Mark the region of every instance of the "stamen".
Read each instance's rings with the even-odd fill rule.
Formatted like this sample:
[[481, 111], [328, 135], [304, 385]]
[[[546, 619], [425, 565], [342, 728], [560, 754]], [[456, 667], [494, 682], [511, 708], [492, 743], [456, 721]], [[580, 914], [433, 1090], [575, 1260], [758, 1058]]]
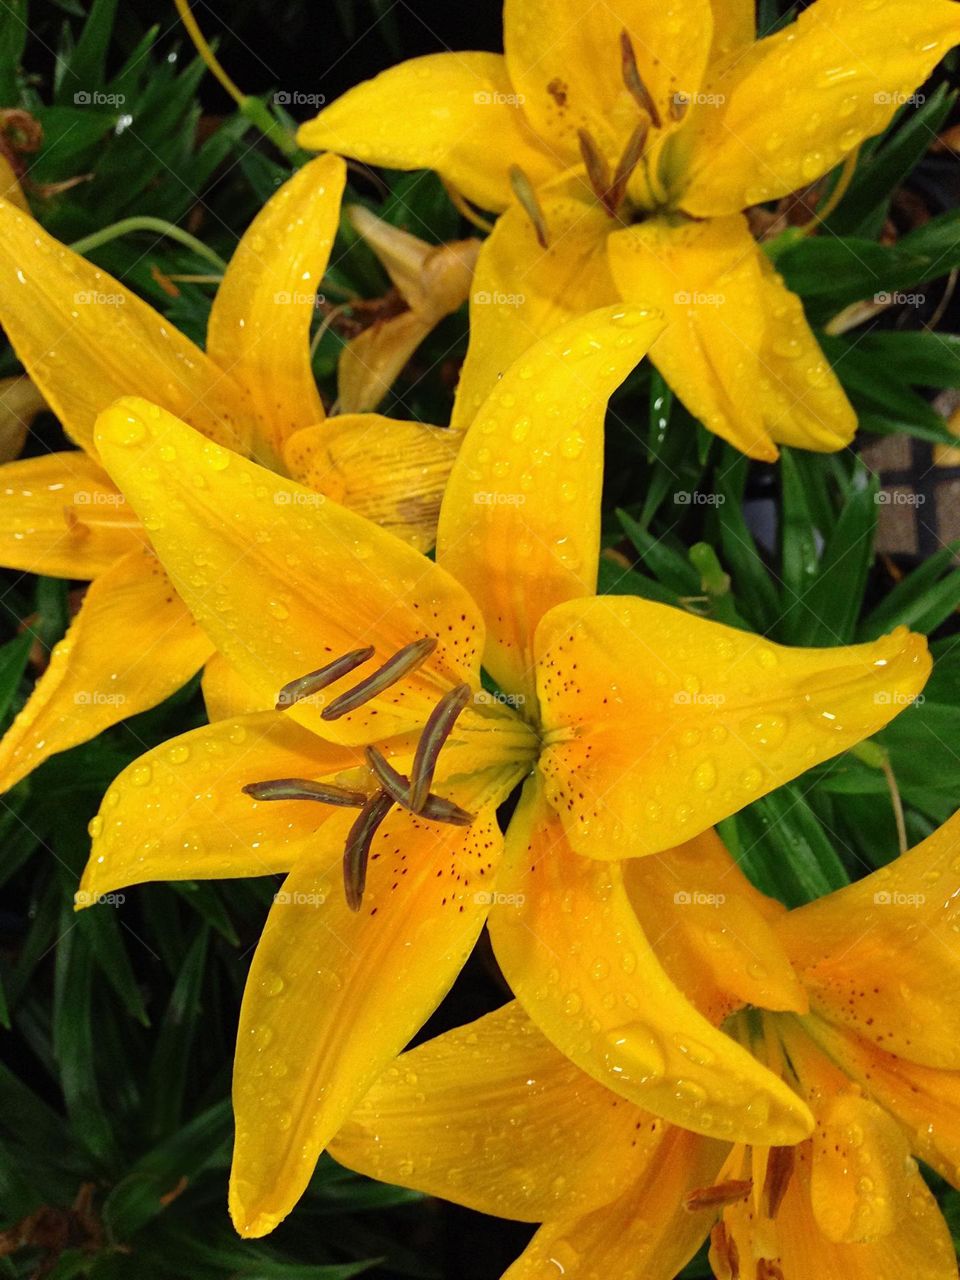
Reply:
[[347, 836], [342, 863], [345, 895], [348, 907], [355, 912], [360, 910], [365, 886], [370, 847], [375, 833], [393, 806], [393, 798], [384, 792], [380, 791], [373, 794], [366, 802]]
[[[711, 1242], [710, 1261], [720, 1280], [740, 1280], [739, 1251], [734, 1239], [727, 1230], [725, 1225], [721, 1220], [711, 1230]], [[718, 1265], [724, 1267], [723, 1271], [718, 1270]]]
[[625, 195], [628, 182], [643, 155], [651, 121], [644, 117], [635, 128], [627, 142], [617, 166], [609, 195], [612, 216], [615, 216]]
[[461, 826], [468, 826], [472, 824], [474, 816], [451, 801], [430, 792], [421, 810], [413, 810], [411, 805], [409, 779], [393, 768], [378, 749], [371, 746], [366, 748], [365, 754], [369, 764], [383, 788], [397, 804], [429, 820]]
[[632, 41], [627, 29], [623, 29], [620, 35], [622, 76], [625, 86], [639, 106], [648, 114], [654, 126], [659, 129], [662, 127], [662, 119], [654, 99], [644, 83], [640, 74]]
[[265, 801], [286, 800], [310, 800], [337, 806], [362, 808], [367, 800], [367, 794], [335, 785], [299, 778], [282, 778], [243, 785], [242, 791], [257, 800]]
[[372, 645], [348, 653], [326, 665], [289, 682], [281, 688], [276, 703], [276, 710], [283, 710], [325, 688], [349, 673], [372, 657], [375, 651]]
[[594, 192], [612, 217], [616, 209], [610, 206], [611, 177], [608, 162], [590, 133], [582, 128], [578, 130], [579, 149], [587, 171], [587, 177]]
[[732, 1180], [709, 1187], [698, 1189], [688, 1194], [684, 1202], [686, 1210], [693, 1212], [708, 1208], [717, 1208], [744, 1200], [749, 1194], [752, 1188], [752, 1179]]
[[320, 713], [324, 720], [335, 720], [363, 705], [421, 665], [436, 649], [438, 641], [433, 637], [424, 637], [405, 646], [376, 671], [351, 690], [335, 699]]
[[519, 166], [513, 164], [509, 170], [510, 183], [516, 197], [533, 224], [538, 242], [543, 249], [548, 248], [547, 229], [544, 215], [534, 188], [529, 178]]
[[457, 719], [471, 697], [471, 687], [465, 683], [456, 687], [442, 697], [429, 716], [416, 748], [410, 778], [410, 805], [414, 812], [421, 812], [430, 792], [439, 754], [451, 732]]
[[764, 1187], [764, 1193], [767, 1203], [767, 1216], [772, 1219], [776, 1216], [785, 1194], [795, 1167], [796, 1153], [794, 1147], [775, 1147], [770, 1153]]

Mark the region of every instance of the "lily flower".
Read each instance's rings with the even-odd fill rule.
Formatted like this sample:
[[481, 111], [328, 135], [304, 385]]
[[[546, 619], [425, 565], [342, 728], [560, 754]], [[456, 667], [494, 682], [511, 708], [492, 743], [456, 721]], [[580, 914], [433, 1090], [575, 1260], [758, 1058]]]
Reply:
[[[332, 1155], [352, 1169], [497, 1215], [544, 1224], [503, 1280], [583, 1280], [605, 1274], [623, 1280], [673, 1280], [708, 1236], [716, 1280], [805, 1280], [812, 1278], [955, 1280], [957, 1265], [950, 1231], [915, 1164], [923, 1160], [956, 1187], [960, 1184], [960, 1014], [956, 903], [960, 816], [956, 816], [916, 848], [862, 881], [789, 913], [748, 884], [713, 832], [656, 858], [633, 861], [626, 873], [632, 899], [667, 971], [685, 994], [782, 1078], [811, 1109], [817, 1126], [802, 1143], [790, 1146], [720, 1141], [667, 1124], [603, 1087], [560, 1054], [516, 1003], [406, 1053], [384, 1073], [331, 1145]], [[790, 1011], [771, 1011], [769, 992], [771, 981], [795, 994]]]
[[157, 312], [116, 280], [49, 236], [32, 218], [0, 199], [0, 320], [20, 360], [78, 448], [14, 462], [0, 470], [0, 565], [20, 570], [91, 581], [79, 612], [0, 748], [0, 791], [10, 787], [52, 754], [87, 740], [112, 724], [154, 706], [181, 687], [214, 651], [174, 591], [136, 517], [101, 466], [92, 436], [96, 415], [124, 394], [138, 392], [189, 422], [210, 440], [240, 450], [384, 524], [426, 551], [433, 543], [440, 497], [459, 439], [447, 430], [368, 415], [326, 416], [311, 369], [309, 328], [338, 223], [346, 167], [338, 157], [322, 156], [306, 165], [275, 193], [240, 240], [213, 302], [205, 353]]
[[[145, 755], [110, 786], [97, 819], [80, 902], [142, 880], [288, 873], [252, 962], [241, 1013], [234, 1086], [237, 1133], [231, 1189], [233, 1219], [243, 1235], [263, 1235], [293, 1208], [320, 1153], [388, 1061], [404, 1047], [445, 995], [487, 920], [506, 976], [544, 1032], [589, 1073], [676, 1121], [749, 1141], [794, 1142], [808, 1133], [810, 1114], [794, 1093], [687, 1003], [659, 965], [629, 904], [620, 861], [668, 848], [882, 726], [921, 689], [930, 667], [924, 640], [902, 629], [869, 645], [795, 650], [639, 598], [596, 596], [604, 419], [608, 396], [642, 357], [661, 324], [660, 317], [621, 306], [580, 317], [539, 343], [500, 381], [467, 433], [444, 496], [435, 563], [361, 517], [210, 443], [158, 406], [127, 398], [100, 416], [96, 437], [103, 464], [143, 522], [166, 572], [219, 651], [266, 707], [195, 731]], [[495, 810], [526, 779], [504, 841]], [[481, 661], [495, 687], [481, 686]]]
[[498, 376], [532, 340], [571, 315], [621, 299], [662, 308], [669, 323], [650, 356], [691, 414], [751, 457], [773, 460], [779, 443], [829, 452], [847, 445], [855, 432], [856, 417], [804, 317], [803, 307], [753, 240], [743, 210], [815, 182], [882, 128], [960, 36], [960, 6], [947, 0], [815, 0], [790, 27], [756, 41], [752, 0], [690, 0], [682, 5], [623, 0], [585, 6], [574, 0], [507, 0], [504, 9], [504, 56], [471, 51], [424, 56], [403, 63], [348, 91], [299, 130], [299, 143], [400, 169], [432, 168], [471, 201], [502, 214], [479, 256], [470, 321], [471, 339], [452, 422], [467, 424]]

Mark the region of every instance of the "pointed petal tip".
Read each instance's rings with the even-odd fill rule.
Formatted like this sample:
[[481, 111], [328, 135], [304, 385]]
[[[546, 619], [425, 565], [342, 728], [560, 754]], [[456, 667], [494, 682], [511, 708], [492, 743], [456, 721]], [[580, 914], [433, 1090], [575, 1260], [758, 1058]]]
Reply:
[[265, 1210], [257, 1210], [252, 1204], [249, 1208], [242, 1202], [232, 1182], [229, 1193], [229, 1212], [234, 1228], [242, 1239], [259, 1239], [271, 1234], [287, 1215], [283, 1213], [272, 1213]]

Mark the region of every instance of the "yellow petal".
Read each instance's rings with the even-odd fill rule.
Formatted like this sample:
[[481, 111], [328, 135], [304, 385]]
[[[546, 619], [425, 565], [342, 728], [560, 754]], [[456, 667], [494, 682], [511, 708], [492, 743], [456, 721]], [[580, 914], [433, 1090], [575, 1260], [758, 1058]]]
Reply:
[[[563, 817], [573, 847], [595, 858], [633, 857], [675, 846], [813, 766], [878, 731], [920, 692], [931, 667], [925, 639], [902, 628], [870, 644], [822, 649], [787, 648], [672, 608], [636, 598], [607, 596], [560, 605], [542, 620], [536, 642], [544, 750], [540, 761], [551, 803]], [[576, 681], [568, 674], [576, 660]]]
[[268, 200], [239, 242], [215, 298], [208, 324], [207, 351], [211, 359], [231, 376], [249, 398], [259, 421], [259, 438], [253, 442], [253, 453], [267, 464], [281, 455], [284, 441], [294, 431], [323, 420], [324, 411], [310, 363], [310, 328], [337, 228], [346, 168], [340, 157], [325, 154], [304, 166]]
[[28, 377], [16, 376], [0, 380], [0, 462], [7, 462], [18, 458], [25, 442], [28, 429], [36, 415], [46, 408], [46, 402]]
[[112, 566], [119, 557], [145, 543], [135, 515], [101, 467], [81, 451], [66, 451], [8, 463], [0, 469], [0, 561], [5, 567], [69, 578], [93, 578]]
[[419, 727], [444, 691], [465, 680], [476, 686], [484, 626], [478, 609], [456, 581], [419, 553], [355, 513], [208, 442], [181, 421], [141, 401], [128, 398], [101, 416], [97, 440], [106, 465], [148, 528], [151, 539], [182, 596], [225, 657], [255, 689], [268, 685], [274, 690], [352, 650], [371, 645], [377, 650], [365, 671], [371, 671], [416, 639], [438, 635], [439, 648], [419, 669], [358, 710], [333, 722], [321, 719], [322, 707], [344, 689], [338, 686], [296, 705], [290, 713], [331, 741], [366, 742]]
[[344, 413], [365, 413], [377, 408], [421, 343], [433, 329], [434, 323], [415, 312], [409, 310], [376, 323], [348, 341], [341, 351], [337, 365], [337, 403]]
[[276, 690], [267, 686], [255, 688], [241, 676], [221, 654], [215, 652], [205, 665], [201, 685], [208, 720], [212, 723], [261, 711], [273, 710], [276, 702]]
[[49, 665], [0, 745], [0, 790], [7, 790], [50, 756], [91, 739], [106, 728], [158, 704], [177, 690], [200, 668], [212, 647], [177, 596], [156, 559], [145, 549], [130, 551], [96, 579], [87, 592], [82, 606], [63, 640], [53, 648]]
[[0, 153], [0, 198], [6, 201], [28, 215], [30, 212], [28, 203], [14, 171], [8, 160]]
[[553, 175], [557, 163], [530, 128], [501, 56], [483, 52], [459, 52], [430, 55], [406, 61], [351, 89], [298, 131], [298, 143], [307, 149], [335, 151], [372, 164], [401, 169], [432, 168], [468, 198], [486, 209], [502, 210], [512, 198], [508, 170], [518, 164], [536, 185]]
[[639, 105], [626, 89], [621, 70], [621, 32], [630, 34], [640, 76], [657, 106], [660, 120], [669, 125], [677, 94], [692, 96], [698, 92], [711, 43], [712, 19], [710, 0], [690, 0], [682, 6], [671, 7], [654, 0], [606, 0], [601, 4], [584, 6], [573, 0], [507, 0], [504, 9], [504, 40], [508, 68], [514, 88], [524, 95], [523, 110], [537, 132], [551, 144], [566, 166], [580, 161], [577, 130], [586, 128], [613, 165], [640, 118]]
[[608, 397], [642, 358], [659, 326], [659, 317], [638, 308], [619, 307], [587, 314], [547, 336], [512, 366], [488, 398], [469, 431], [452, 474], [441, 511], [437, 552], [438, 562], [469, 587], [483, 610], [489, 638], [483, 661], [498, 682], [511, 691], [533, 694], [533, 635], [540, 619], [554, 604], [594, 592], [599, 548], [604, 422]]
[[624, 883], [638, 919], [666, 971], [683, 992], [709, 1020], [718, 1024], [735, 1008], [747, 1004], [770, 1010], [807, 1011], [807, 999], [772, 924], [782, 916], [781, 905], [763, 897], [746, 879], [714, 830], [709, 830], [685, 844], [654, 857], [631, 859], [624, 865]]
[[599, 205], [587, 203], [573, 195], [540, 193], [540, 203], [548, 234], [547, 248], [541, 247], [529, 216], [515, 204], [500, 217], [480, 252], [471, 292], [469, 346], [457, 389], [451, 425], [467, 429], [493, 388], [511, 365], [536, 341], [571, 319], [615, 302], [618, 296], [607, 264], [606, 238], [613, 223]]
[[552, 1280], [554, 1275], [569, 1280], [592, 1280], [599, 1275], [622, 1280], [673, 1280], [705, 1240], [717, 1213], [714, 1209], [687, 1211], [684, 1201], [692, 1192], [714, 1184], [728, 1147], [676, 1128], [669, 1128], [642, 1176], [616, 1201], [578, 1219], [553, 1221], [541, 1228], [518, 1261], [505, 1274], [502, 1280]]
[[319, 828], [342, 811], [310, 801], [258, 802], [241, 790], [246, 784], [278, 778], [335, 779], [341, 772], [363, 766], [363, 755], [354, 749], [331, 746], [277, 712], [265, 711], [201, 727], [149, 751], [124, 770], [110, 786], [93, 827], [93, 849], [80, 886], [84, 906], [110, 891], [150, 880], [208, 879], [271, 874], [288, 870], [311, 845]]
[[869, 5], [860, 0], [815, 0], [791, 26], [762, 42], [752, 57], [733, 61], [730, 71], [713, 85], [724, 101], [700, 108], [684, 135], [685, 168], [681, 207], [698, 216], [726, 214], [788, 194], [820, 178], [867, 138], [882, 131], [900, 107], [960, 37], [960, 9], [948, 0], [879, 0]]
[[713, 41], [710, 54], [711, 68], [739, 53], [754, 42], [756, 34], [756, 0], [712, 0], [711, 6], [713, 14]]
[[489, 922], [495, 953], [509, 985], [543, 1033], [584, 1071], [636, 1104], [675, 1123], [713, 1137], [769, 1143], [794, 1143], [808, 1134], [812, 1120], [802, 1100], [736, 1042], [712, 1026], [685, 998], [664, 972], [640, 926], [624, 888], [621, 866], [578, 857], [568, 846], [561, 823], [545, 803], [539, 783], [531, 782], [509, 827], [506, 856]]
[[776, 443], [817, 451], [834, 451], [847, 446], [856, 432], [857, 416], [807, 322], [800, 298], [787, 289], [782, 279], [762, 253], [758, 257], [761, 268], [760, 303], [764, 320], [764, 334], [759, 352], [761, 407], [765, 428]]
[[397, 1183], [497, 1216], [536, 1221], [583, 1213], [616, 1197], [659, 1147], [663, 1124], [599, 1085], [565, 1058], [542, 1036], [515, 1002], [501, 1009], [406, 1053], [374, 1084], [331, 1145], [331, 1152], [340, 1163], [382, 1181]]
[[958, 813], [918, 846], [876, 873], [785, 916], [780, 928], [782, 939], [811, 995], [811, 1004], [830, 1020], [854, 1030], [887, 1051], [928, 1066], [960, 1069], [960, 1011], [956, 997], [960, 976], [957, 936], [960, 907], [957, 902], [957, 865], [960, 852], [960, 817]]
[[673, 224], [659, 217], [609, 236], [610, 269], [623, 298], [662, 308], [668, 323], [651, 350], [651, 358], [690, 412], [714, 432], [751, 457], [772, 461], [778, 454], [763, 421], [759, 354], [765, 331], [757, 248], [742, 217], [734, 217], [699, 223], [685, 221]]
[[284, 455], [286, 466], [293, 479], [329, 497], [385, 529], [421, 551], [429, 551], [435, 543], [441, 501], [462, 440], [462, 433], [414, 422], [400, 421], [374, 414], [343, 414], [296, 433], [288, 440]]
[[191, 423], [207, 437], [245, 449], [255, 426], [251, 404], [233, 379], [151, 307], [117, 281], [49, 236], [34, 220], [0, 200], [0, 322], [30, 376], [73, 439], [83, 447], [92, 445], [94, 418], [122, 395], [142, 394]]
[[445, 995], [475, 943], [487, 911], [485, 885], [492, 882], [502, 843], [494, 816], [497, 796], [484, 806], [470, 828], [428, 824], [395, 809], [387, 818], [373, 842], [366, 893], [359, 913], [348, 910], [338, 881], [344, 840], [353, 816], [330, 818], [310, 852], [295, 865], [271, 911], [249, 973], [241, 1012], [234, 1076], [236, 1139], [230, 1188], [230, 1209], [236, 1229], [245, 1237], [266, 1235], [292, 1209], [308, 1182], [318, 1156], [392, 1058], [400, 1052]]
[[855, 1033], [848, 1033], [816, 1017], [805, 1020], [805, 1028], [827, 1055], [869, 1096], [900, 1121], [916, 1155], [955, 1186], [960, 1182], [960, 1072], [920, 1066], [887, 1053]]

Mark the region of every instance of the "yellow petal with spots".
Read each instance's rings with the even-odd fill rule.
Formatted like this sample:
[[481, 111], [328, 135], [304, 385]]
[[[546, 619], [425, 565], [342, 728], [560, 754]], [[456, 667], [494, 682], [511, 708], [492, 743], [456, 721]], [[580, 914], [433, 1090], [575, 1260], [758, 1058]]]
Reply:
[[661, 324], [659, 316], [639, 308], [617, 307], [590, 313], [549, 334], [512, 366], [488, 398], [469, 431], [452, 474], [441, 510], [437, 562], [470, 588], [486, 619], [488, 640], [484, 661], [496, 680], [510, 691], [534, 696], [533, 638], [539, 620], [554, 604], [594, 592], [599, 548], [604, 422], [608, 397], [642, 358]]
[[796, 1094], [731, 1038], [715, 1028], [690, 1004], [661, 967], [637, 919], [623, 884], [622, 865], [578, 857], [568, 845], [562, 823], [545, 802], [539, 781], [530, 780], [508, 831], [506, 854], [489, 923], [495, 953], [509, 985], [534, 1022], [556, 1047], [596, 1080], [654, 1114], [708, 1136], [764, 1143], [794, 1143], [808, 1135], [811, 1115]]
[[150, 306], [116, 280], [48, 235], [33, 219], [0, 200], [0, 321], [20, 361], [71, 437], [83, 447], [92, 446], [95, 417], [124, 394], [142, 394], [181, 417], [208, 437], [244, 450], [254, 434], [254, 408], [235, 380]]
[[7, 790], [52, 755], [87, 741], [128, 717], [154, 707], [186, 683], [202, 665], [213, 648], [177, 596], [157, 560], [146, 548], [128, 552], [90, 586], [80, 610], [64, 638], [53, 649], [49, 665], [0, 745], [0, 790]]
[[544, 1038], [516, 1002], [415, 1048], [384, 1072], [331, 1143], [331, 1153], [341, 1163], [378, 1180], [403, 1185], [498, 1216], [534, 1222], [583, 1213], [616, 1197], [659, 1147], [663, 1124], [587, 1077]]
[[298, 130], [298, 143], [307, 149], [334, 151], [372, 164], [399, 169], [433, 169], [470, 199], [486, 209], [503, 210], [512, 199], [508, 170], [518, 164], [536, 185], [552, 176], [559, 165], [530, 127], [501, 56], [480, 51], [435, 54], [406, 61], [351, 89]]
[[[274, 691], [350, 651], [372, 645], [376, 655], [350, 679], [292, 707], [290, 714], [332, 741], [364, 743], [420, 727], [443, 692], [465, 680], [477, 688], [484, 625], [477, 607], [455, 579], [410, 547], [350, 510], [209, 442], [176, 418], [142, 401], [128, 399], [103, 414], [98, 425], [99, 447], [106, 466], [141, 518], [179, 593], [236, 671], [256, 689], [270, 686]], [[432, 636], [439, 646], [421, 667], [360, 708], [334, 721], [322, 720], [321, 708], [407, 645]]]
[[666, 606], [636, 598], [607, 596], [560, 605], [543, 618], [536, 637], [537, 675], [545, 748], [540, 760], [550, 802], [563, 819], [573, 848], [587, 856], [614, 859], [653, 853], [680, 844], [783, 783], [878, 731], [921, 692], [932, 665], [924, 638], [901, 629], [868, 644], [822, 649], [787, 648]]
[[324, 155], [305, 165], [267, 201], [239, 242], [215, 298], [208, 325], [207, 355], [245, 391], [256, 414], [260, 428], [251, 448], [261, 461], [269, 463], [281, 456], [284, 441], [293, 431], [323, 420], [324, 411], [311, 367], [310, 328], [339, 220], [346, 168], [339, 156]]
[[442, 497], [462, 441], [462, 433], [418, 423], [396, 420], [374, 414], [343, 414], [295, 433], [287, 442], [284, 461], [293, 479], [333, 499], [424, 552], [434, 546]]
[[819, 179], [866, 139], [883, 131], [908, 96], [915, 91], [960, 37], [960, 6], [945, 0], [815, 0], [792, 25], [761, 42], [750, 57], [733, 60], [730, 70], [712, 86], [722, 97], [722, 103], [702, 106], [684, 134], [685, 169], [679, 193], [683, 209], [699, 217], [726, 214], [790, 193]]
[[0, 563], [9, 568], [67, 578], [91, 579], [108, 569], [122, 556], [144, 544], [145, 536], [134, 513], [102, 468], [82, 451], [66, 451], [13, 462], [0, 468]]

